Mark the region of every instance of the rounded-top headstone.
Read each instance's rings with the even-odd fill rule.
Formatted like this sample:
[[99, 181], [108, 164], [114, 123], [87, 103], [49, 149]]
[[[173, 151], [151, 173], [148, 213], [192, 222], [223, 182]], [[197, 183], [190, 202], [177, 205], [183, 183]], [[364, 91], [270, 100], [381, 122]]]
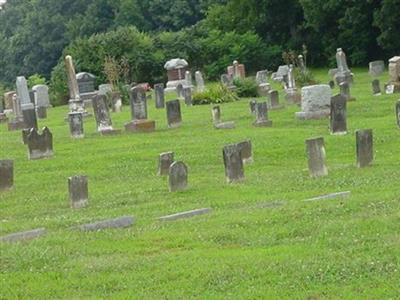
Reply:
[[169, 188], [171, 192], [183, 190], [187, 188], [188, 176], [188, 171], [187, 167], [183, 162], [179, 161], [178, 161], [171, 164], [169, 170]]

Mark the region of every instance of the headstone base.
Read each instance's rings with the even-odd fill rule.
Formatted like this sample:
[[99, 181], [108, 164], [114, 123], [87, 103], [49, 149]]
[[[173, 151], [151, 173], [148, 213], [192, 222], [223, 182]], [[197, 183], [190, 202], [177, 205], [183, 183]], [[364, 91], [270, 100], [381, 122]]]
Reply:
[[300, 120], [317, 119], [323, 119], [329, 117], [330, 113], [330, 111], [328, 110], [326, 111], [307, 112], [296, 112], [295, 114], [296, 118]]
[[272, 125], [272, 121], [270, 120], [267, 120], [259, 122], [255, 121], [253, 124], [253, 126], [258, 127], [271, 127]]
[[8, 131], [13, 131], [20, 130], [26, 128], [25, 123], [26, 122], [21, 121], [13, 120], [10, 122], [8, 122]]
[[235, 124], [234, 121], [229, 121], [227, 122], [223, 122], [214, 124], [215, 129], [233, 129], [235, 128]]
[[125, 130], [131, 132], [151, 132], [155, 130], [155, 121], [151, 120], [135, 120], [125, 124]]
[[54, 154], [52, 150], [40, 151], [42, 150], [33, 150], [32, 152], [28, 152], [29, 160], [32, 160], [45, 159], [53, 157], [53, 153]]
[[76, 209], [84, 208], [84, 207], [88, 206], [88, 200], [86, 199], [78, 201], [71, 201], [71, 208]]

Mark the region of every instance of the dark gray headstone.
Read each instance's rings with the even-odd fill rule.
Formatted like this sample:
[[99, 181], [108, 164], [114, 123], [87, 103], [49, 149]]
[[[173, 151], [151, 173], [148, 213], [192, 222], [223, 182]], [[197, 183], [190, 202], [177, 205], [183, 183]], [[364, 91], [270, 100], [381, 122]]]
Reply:
[[225, 173], [226, 179], [228, 183], [240, 181], [244, 179], [244, 174], [243, 163], [241, 155], [240, 150], [237, 144], [233, 144], [231, 145], [226, 145], [223, 149], [223, 157], [225, 169]]
[[253, 100], [250, 100], [249, 105], [250, 109], [250, 113], [254, 115], [256, 114], [256, 110], [257, 102], [254, 98]]
[[373, 61], [369, 63], [369, 74], [374, 77], [380, 76], [385, 70], [385, 65], [384, 61], [380, 60], [376, 61]]
[[347, 101], [345, 97], [339, 94], [331, 98], [330, 121], [330, 130], [332, 134], [346, 134], [347, 132], [347, 109], [346, 105]]
[[0, 160], [0, 190], [7, 190], [12, 188], [13, 187], [14, 179], [14, 161], [12, 160]]
[[41, 236], [45, 234], [46, 232], [45, 228], [40, 228], [36, 229], [22, 232], [19, 232], [0, 237], [0, 241], [3, 242], [12, 242], [25, 241], [33, 239]]
[[178, 100], [173, 100], [166, 102], [166, 107], [167, 117], [168, 127], [171, 128], [179, 127], [180, 126], [182, 121], [180, 105], [180, 101]]
[[184, 89], [183, 87], [183, 92], [185, 104], [188, 106], [192, 106], [192, 89], [189, 87], [185, 87]]
[[123, 217], [116, 218], [114, 219], [110, 219], [92, 223], [82, 225], [78, 226], [79, 229], [83, 231], [96, 231], [105, 229], [116, 228], [124, 228], [132, 226], [134, 222], [134, 218], [130, 216], [125, 216]]
[[94, 97], [92, 101], [93, 109], [94, 112], [97, 125], [97, 131], [100, 132], [107, 131], [111, 131], [113, 130], [111, 118], [109, 111], [109, 110], [106, 99], [106, 95], [99, 94]]
[[187, 188], [188, 176], [188, 171], [187, 167], [183, 162], [179, 161], [178, 161], [171, 164], [169, 170], [169, 188], [170, 192], [173, 192], [177, 191], [184, 190]]
[[330, 88], [333, 89], [334, 89], [335, 85], [335, 82], [332, 80], [330, 80], [329, 83]]
[[155, 101], [155, 107], [158, 108], [164, 108], [165, 105], [164, 104], [165, 99], [164, 92], [164, 85], [163, 83], [159, 83], [154, 85]]
[[29, 109], [22, 110], [23, 115], [24, 123], [27, 129], [33, 128], [37, 129], [38, 128], [36, 114], [35, 108], [27, 108]]
[[69, 125], [71, 137], [76, 138], [83, 138], [84, 136], [83, 117], [83, 113], [79, 112], [72, 112], [68, 114]]
[[170, 174], [169, 173], [169, 169], [171, 165], [174, 161], [174, 153], [172, 152], [164, 152], [159, 155], [158, 171], [158, 175], [162, 176]]
[[373, 94], [376, 95], [381, 95], [380, 81], [377, 79], [376, 79], [372, 81], [372, 86]]
[[44, 127], [40, 135], [37, 130], [33, 128], [31, 128], [27, 138], [28, 150], [28, 156], [30, 160], [48, 158], [53, 156], [53, 139], [52, 134], [48, 128]]
[[132, 87], [130, 94], [131, 110], [132, 120], [143, 120], [147, 119], [147, 102], [145, 90], [141, 87], [137, 86], [133, 88]]
[[398, 100], [396, 104], [396, 110], [397, 124], [400, 129], [400, 100]]
[[373, 160], [373, 133], [372, 129], [366, 129], [362, 130], [357, 130], [356, 133], [356, 146], [357, 162], [357, 166], [360, 168], [365, 167], [371, 164]]
[[81, 208], [87, 206], [88, 202], [88, 177], [79, 175], [77, 176], [73, 176], [68, 178], [68, 184], [69, 196], [70, 204], [72, 208]]
[[210, 208], [200, 208], [202, 209], [197, 209], [189, 211], [182, 212], [165, 216], [159, 218], [160, 221], [172, 221], [180, 219], [189, 218], [199, 215], [209, 213], [213, 210]]
[[22, 140], [24, 145], [26, 145], [28, 142], [28, 136], [30, 133], [30, 129], [22, 129], [21, 134], [22, 132]]
[[35, 92], [33, 90], [29, 90], [29, 94], [30, 100], [32, 104], [35, 104]]
[[79, 92], [80, 94], [91, 93], [95, 91], [95, 84], [96, 78], [93, 74], [85, 72], [81, 72], [81, 73], [76, 74], [76, 79], [78, 84]]
[[308, 161], [308, 165], [310, 176], [315, 177], [324, 176], [328, 175], [328, 170], [325, 164], [326, 158], [326, 154], [323, 137], [317, 137], [319, 138], [307, 139], [306, 141]]
[[257, 127], [268, 127], [272, 126], [272, 121], [270, 120], [268, 120], [268, 109], [267, 102], [263, 102], [261, 103], [257, 103], [256, 110], [256, 119], [253, 125]]
[[37, 118], [40, 119], [46, 119], [47, 117], [47, 107], [45, 106], [39, 106], [41, 107], [37, 107], [36, 112], [37, 110]]
[[348, 82], [343, 82], [339, 84], [340, 90], [340, 94], [345, 97], [347, 101], [353, 101], [356, 99], [352, 97], [350, 93], [350, 86]]
[[251, 141], [249, 140], [245, 140], [247, 141], [240, 142], [237, 144], [238, 150], [239, 148], [240, 155], [242, 159], [243, 163], [249, 163], [253, 162], [252, 147]]

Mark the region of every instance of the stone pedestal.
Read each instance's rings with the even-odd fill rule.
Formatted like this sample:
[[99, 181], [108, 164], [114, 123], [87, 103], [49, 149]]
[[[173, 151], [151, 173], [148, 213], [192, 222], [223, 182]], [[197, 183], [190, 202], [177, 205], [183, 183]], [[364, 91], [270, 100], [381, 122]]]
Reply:
[[317, 137], [319, 138], [307, 139], [306, 144], [308, 160], [308, 164], [309, 172], [311, 177], [317, 177], [324, 176], [328, 175], [328, 170], [325, 164], [326, 158], [326, 154], [323, 137]]
[[134, 120], [130, 122], [129, 122], [124, 125], [126, 131], [131, 132], [151, 132], [155, 130], [155, 121], [151, 120]]

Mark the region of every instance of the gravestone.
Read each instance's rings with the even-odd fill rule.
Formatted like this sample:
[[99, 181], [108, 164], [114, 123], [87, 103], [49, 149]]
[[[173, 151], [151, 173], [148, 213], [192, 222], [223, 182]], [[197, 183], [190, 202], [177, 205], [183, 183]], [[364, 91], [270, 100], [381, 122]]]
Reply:
[[184, 190], [187, 188], [188, 178], [188, 171], [187, 167], [183, 162], [179, 161], [175, 162], [174, 162], [170, 165], [169, 172], [169, 188], [170, 192], [172, 192]]
[[85, 105], [91, 105], [92, 101], [92, 100], [97, 94], [96, 90], [95, 89], [96, 76], [90, 73], [86, 72], [81, 72], [77, 74], [76, 73], [76, 78], [78, 85], [79, 92], [81, 100], [83, 101]]
[[227, 72], [228, 76], [232, 76], [233, 80], [235, 78], [244, 78], [246, 77], [245, 70], [245, 66], [242, 64], [238, 64], [240, 63], [236, 60], [234, 60], [232, 65], [227, 67]]
[[183, 93], [185, 104], [188, 106], [192, 106], [192, 89], [189, 87], [184, 87], [183, 89]]
[[69, 90], [69, 108], [70, 112], [79, 112], [83, 113], [83, 116], [88, 115], [85, 109], [84, 110], [84, 105], [83, 101], [80, 96], [79, 89], [74, 66], [72, 58], [70, 55], [67, 55], [64, 60], [67, 77], [68, 86]]
[[257, 100], [253, 99], [252, 100], [251, 99], [249, 103], [250, 113], [254, 115], [256, 114], [256, 112]]
[[374, 77], [377, 77], [381, 75], [385, 70], [385, 66], [384, 61], [380, 60], [376, 61], [369, 62], [369, 74]]
[[210, 208], [200, 208], [202, 209], [197, 209], [189, 211], [182, 212], [170, 215], [164, 216], [159, 218], [160, 221], [171, 221], [180, 219], [189, 218], [199, 215], [205, 214], [210, 212], [213, 210]]
[[262, 97], [263, 97], [267, 96], [269, 91], [270, 91], [270, 85], [268, 82], [268, 71], [266, 70], [261, 70], [263, 71], [258, 71], [256, 75], [256, 81], [258, 88], [258, 95]]
[[159, 109], [160, 108], [164, 108], [165, 106], [164, 101], [165, 103], [164, 87], [164, 83], [154, 84], [155, 102], [155, 107]]
[[212, 113], [212, 119], [214, 124], [217, 124], [221, 122], [221, 117], [220, 106], [213, 106], [211, 111]]
[[294, 69], [293, 65], [289, 65], [289, 70], [287, 76], [287, 86], [285, 90], [286, 95], [285, 96], [287, 103], [299, 103], [301, 100], [301, 98], [297, 91], [294, 74]]
[[366, 129], [362, 130], [357, 130], [356, 133], [356, 145], [357, 163], [357, 167], [360, 168], [365, 167], [371, 164], [373, 160], [373, 133], [372, 129]]
[[98, 94], [93, 98], [92, 103], [95, 116], [95, 118], [97, 126], [97, 131], [104, 135], [105, 134], [116, 134], [121, 132], [118, 130], [113, 129], [112, 122], [108, 107], [106, 100], [106, 96], [101, 94]]
[[203, 77], [201, 72], [200, 71], [196, 71], [195, 73], [196, 89], [197, 92], [204, 92], [205, 90], [205, 85]]
[[[111, 84], [100, 84], [98, 87], [98, 94], [103, 95], [108, 95], [112, 93], [113, 89], [113, 85]], [[94, 90], [94, 82], [93, 84], [93, 92]]]
[[261, 103], [257, 103], [256, 110], [256, 119], [253, 125], [257, 127], [271, 127], [272, 125], [272, 121], [270, 120], [268, 120], [268, 109], [267, 102], [263, 102]]
[[36, 108], [37, 118], [40, 119], [46, 119], [47, 117], [47, 107], [43, 106], [39, 107]]
[[23, 128], [28, 129], [33, 128], [38, 129], [37, 120], [35, 108], [30, 108], [28, 109], [22, 110], [24, 121], [25, 127]]
[[345, 82], [349, 84], [353, 84], [353, 75], [348, 67], [347, 62], [346, 56], [342, 48], [337, 48], [336, 59], [338, 72], [335, 75], [335, 79], [337, 84], [340, 85], [340, 83]]
[[171, 165], [174, 161], [174, 152], [164, 152], [159, 155], [158, 171], [158, 175], [161, 176], [168, 175], [169, 173], [169, 169]]
[[280, 109], [284, 107], [283, 105], [279, 104], [279, 95], [278, 91], [274, 90], [270, 90], [272, 91], [269, 91], [268, 96], [270, 103], [270, 109], [274, 110], [275, 109]]
[[30, 109], [34, 109], [34, 105], [31, 101], [28, 88], [27, 82], [24, 76], [20, 76], [16, 78], [17, 95], [19, 99], [22, 111]]
[[268, 83], [268, 70], [261, 70], [256, 73], [256, 81], [258, 85]]
[[343, 82], [339, 84], [340, 90], [340, 94], [345, 97], [347, 101], [355, 101], [355, 98], [351, 96], [350, 90], [350, 86], [349, 83], [345, 82]]
[[288, 75], [289, 70], [289, 66], [287, 65], [281, 65], [280, 67], [279, 65], [277, 72], [276, 71], [273, 75], [272, 73], [272, 79], [275, 81], [283, 81], [283, 76]]
[[243, 164], [251, 163], [253, 162], [252, 145], [250, 140], [248, 140], [241, 142], [237, 143], [237, 146], [239, 150], [241, 158], [242, 158]]
[[68, 183], [69, 197], [71, 208], [78, 209], [78, 208], [82, 208], [88, 205], [88, 177], [79, 175], [77, 176], [73, 176], [68, 178]]
[[180, 126], [182, 121], [180, 105], [180, 101], [178, 100], [172, 100], [166, 102], [167, 121], [169, 129], [170, 128], [175, 128]]
[[226, 145], [223, 149], [223, 158], [225, 169], [225, 173], [226, 179], [228, 183], [242, 181], [244, 178], [244, 174], [243, 163], [241, 155], [240, 150], [237, 144], [232, 144], [230, 145]]
[[32, 87], [32, 89], [35, 93], [34, 94], [34, 102], [36, 107], [51, 107], [48, 90], [49, 90], [47, 85], [39, 84], [41, 85], [36, 85]]
[[373, 94], [376, 96], [381, 95], [380, 82], [378, 79], [376, 79], [372, 81], [372, 86]]
[[317, 137], [319, 138], [307, 139], [306, 142], [308, 160], [308, 164], [309, 172], [311, 177], [317, 177], [324, 176], [328, 175], [328, 171], [325, 163], [326, 159], [326, 155], [323, 137]]
[[47, 233], [45, 228], [39, 228], [37, 229], [20, 232], [9, 234], [5, 236], [0, 237], [0, 242], [15, 242], [31, 240], [35, 238], [39, 237]]
[[0, 160], [0, 191], [2, 191], [7, 190], [12, 188], [14, 183], [14, 161], [12, 160]]
[[130, 93], [130, 97], [131, 111], [132, 121], [125, 124], [126, 131], [135, 132], [150, 132], [155, 130], [155, 121], [147, 119], [147, 100], [146, 96], [145, 91], [142, 87], [138, 86], [132, 88]]
[[389, 60], [389, 73], [390, 80], [387, 86], [391, 86], [392, 93], [396, 93], [400, 92], [400, 56], [395, 56], [390, 59]]
[[396, 108], [397, 124], [400, 129], [400, 100], [398, 100], [396, 104]]
[[35, 91], [31, 90], [29, 90], [29, 95], [31, 103], [35, 106]]
[[306, 67], [303, 55], [299, 54], [301, 55], [298, 55], [298, 60], [297, 58], [299, 68], [301, 73], [306, 73], [307, 69], [306, 71]]
[[117, 91], [112, 91], [111, 93], [111, 97], [112, 111], [116, 113], [118, 113], [122, 112], [122, 102], [121, 93]]
[[188, 69], [188, 64], [186, 60], [178, 58], [177, 58], [169, 60], [165, 63], [164, 67], [167, 71], [168, 81], [166, 87], [165, 92], [174, 91], [179, 83], [184, 87], [186, 84], [185, 74]]
[[303, 87], [301, 90], [302, 94], [301, 98], [301, 112], [296, 112], [295, 115], [298, 119], [304, 120], [311, 119], [319, 119], [328, 117], [330, 113], [331, 89], [328, 85], [322, 84], [320, 85], [315, 85]]
[[26, 128], [22, 111], [20, 103], [19, 98], [15, 92], [13, 95], [12, 93], [12, 103], [13, 107], [14, 119], [10, 120], [8, 124], [8, 130], [11, 131], [22, 129]]
[[236, 90], [236, 86], [235, 86], [233, 81], [233, 77], [227, 74], [222, 74], [221, 77], [221, 81], [222, 85], [228, 88], [228, 90], [232, 91]]
[[193, 88], [192, 75], [190, 71], [188, 69], [185, 73], [185, 86], [188, 87]]
[[332, 80], [330, 80], [329, 83], [330, 88], [333, 89], [335, 88], [335, 82]]
[[179, 99], [183, 99], [184, 98], [184, 94], [183, 92], [184, 86], [180, 83], [176, 86], [176, 90], [177, 96]]
[[71, 137], [76, 138], [84, 138], [83, 116], [83, 113], [79, 112], [72, 112], [68, 114], [68, 116], [70, 132]]
[[5, 93], [4, 94], [4, 110], [8, 111], [9, 110], [13, 110], [13, 96], [16, 95], [16, 91], [10, 91]]
[[26, 145], [28, 141], [28, 136], [30, 133], [30, 128], [26, 129], [22, 129], [21, 134], [22, 132], [22, 140], [24, 145]]
[[130, 216], [122, 216], [124, 217], [119, 217], [117, 218], [104, 220], [92, 223], [85, 224], [78, 226], [78, 229], [82, 231], [96, 231], [113, 228], [126, 228], [131, 226], [134, 222], [134, 218]]
[[44, 127], [40, 135], [37, 130], [33, 128], [31, 128], [27, 138], [28, 150], [28, 159], [33, 160], [45, 158], [49, 158], [53, 156], [53, 139], [52, 134], [48, 128]]
[[339, 94], [331, 98], [330, 120], [330, 128], [331, 134], [339, 135], [348, 133], [347, 132], [347, 110], [346, 105], [347, 101], [345, 97]]

